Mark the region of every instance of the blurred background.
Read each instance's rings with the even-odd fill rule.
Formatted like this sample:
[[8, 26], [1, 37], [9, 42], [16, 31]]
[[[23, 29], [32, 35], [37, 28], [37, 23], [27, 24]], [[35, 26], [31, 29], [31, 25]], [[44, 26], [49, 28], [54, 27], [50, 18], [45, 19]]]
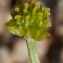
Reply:
[[[51, 13], [50, 17], [50, 21], [52, 25], [49, 29], [48, 27], [48, 32], [52, 35], [48, 37], [41, 41], [36, 43], [37, 44], [37, 48], [39, 56], [41, 63], [63, 63], [63, 0], [36, 0], [39, 1], [45, 6], [43, 7], [49, 7], [51, 9], [50, 12]], [[28, 52], [25, 39], [23, 37], [19, 37], [12, 35], [3, 27], [1, 25], [5, 23], [11, 19], [12, 18], [10, 14], [11, 10], [17, 6], [16, 4], [16, 0], [0, 0], [0, 63], [31, 63], [28, 55]]]

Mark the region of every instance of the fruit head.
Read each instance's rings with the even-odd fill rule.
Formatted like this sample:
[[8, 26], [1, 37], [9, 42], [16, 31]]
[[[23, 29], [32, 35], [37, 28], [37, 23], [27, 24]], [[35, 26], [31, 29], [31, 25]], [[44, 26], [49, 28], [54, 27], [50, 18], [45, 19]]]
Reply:
[[50, 34], [46, 32], [46, 28], [50, 26], [51, 25], [49, 21], [49, 17], [50, 13], [49, 14], [50, 9], [48, 8], [43, 8], [43, 6], [39, 3], [41, 2], [30, 1], [32, 2], [28, 2], [27, 4], [27, 2], [18, 6], [18, 7], [13, 10], [12, 10], [11, 14], [12, 18], [9, 22], [5, 23], [4, 26], [11, 34], [19, 36], [23, 36], [27, 38], [29, 37], [33, 38], [33, 39], [38, 41], [43, 39], [49, 35]]

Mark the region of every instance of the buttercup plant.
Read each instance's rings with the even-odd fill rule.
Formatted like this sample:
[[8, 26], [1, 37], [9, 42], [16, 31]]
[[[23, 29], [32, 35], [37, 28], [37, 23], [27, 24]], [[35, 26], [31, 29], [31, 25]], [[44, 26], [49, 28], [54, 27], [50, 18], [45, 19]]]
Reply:
[[50, 26], [49, 18], [50, 12], [49, 14], [50, 9], [48, 8], [43, 8], [43, 4], [42, 6], [40, 2], [33, 1], [33, 0], [29, 2], [25, 1], [26, 2], [22, 3], [21, 0], [16, 0], [16, 1], [18, 5], [18, 7], [17, 7], [14, 9], [13, 9], [11, 13], [12, 19], [3, 25], [11, 34], [19, 36], [19, 37], [24, 36], [24, 37], [26, 40], [28, 51], [31, 62], [32, 63], [40, 63], [37, 51], [36, 46], [36, 41], [40, 41], [44, 39], [45, 37], [49, 36], [49, 33], [46, 32], [46, 28]]

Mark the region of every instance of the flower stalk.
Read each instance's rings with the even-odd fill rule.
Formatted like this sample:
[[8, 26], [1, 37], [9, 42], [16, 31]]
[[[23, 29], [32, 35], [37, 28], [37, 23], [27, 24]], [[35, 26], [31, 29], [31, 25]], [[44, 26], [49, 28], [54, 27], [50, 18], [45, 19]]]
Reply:
[[30, 38], [26, 38], [27, 48], [28, 48], [28, 52], [31, 62], [32, 63], [40, 63], [39, 57], [38, 54], [36, 45], [36, 41], [34, 39]]

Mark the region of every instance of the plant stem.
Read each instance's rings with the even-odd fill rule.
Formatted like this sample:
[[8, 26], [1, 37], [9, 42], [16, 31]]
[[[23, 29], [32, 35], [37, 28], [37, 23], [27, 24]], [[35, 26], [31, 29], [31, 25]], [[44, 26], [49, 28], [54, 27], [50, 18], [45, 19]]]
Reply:
[[17, 5], [19, 6], [23, 4], [22, 1], [23, 0], [16, 0]]
[[28, 0], [24, 0], [24, 4], [26, 1]]
[[36, 45], [36, 41], [31, 38], [26, 38], [27, 42], [27, 46], [29, 55], [31, 62], [32, 63], [40, 63], [40, 62], [37, 51]]

